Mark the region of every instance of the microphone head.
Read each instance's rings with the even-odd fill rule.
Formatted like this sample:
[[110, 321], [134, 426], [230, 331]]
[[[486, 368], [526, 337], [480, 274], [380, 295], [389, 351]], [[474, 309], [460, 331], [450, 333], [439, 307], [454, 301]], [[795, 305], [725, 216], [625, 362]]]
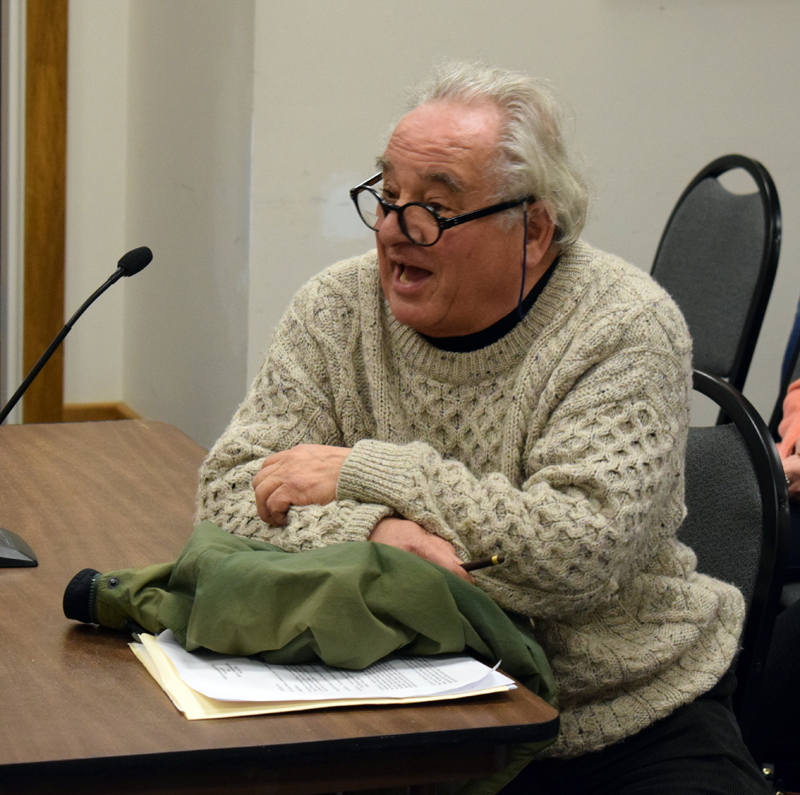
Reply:
[[153, 255], [150, 249], [146, 245], [125, 253], [118, 263], [118, 267], [123, 271], [123, 275], [127, 277], [134, 275], [144, 269], [153, 260]]

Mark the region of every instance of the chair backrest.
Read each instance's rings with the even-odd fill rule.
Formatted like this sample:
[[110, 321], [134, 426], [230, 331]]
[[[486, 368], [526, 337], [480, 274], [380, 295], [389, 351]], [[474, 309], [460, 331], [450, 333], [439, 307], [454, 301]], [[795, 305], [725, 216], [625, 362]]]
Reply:
[[[781, 211], [776, 189], [768, 171], [755, 160], [739, 155], [728, 155], [712, 162], [699, 172], [689, 184], [678, 201], [668, 221], [657, 250], [651, 274], [670, 294], [683, 312], [693, 339], [693, 365], [695, 369], [722, 377], [741, 390], [744, 384], [772, 288], [780, 250], [781, 232]], [[718, 177], [734, 169], [742, 169], [752, 177], [756, 190], [752, 193], [732, 193], [721, 184]]]
[[694, 370], [694, 388], [714, 401], [731, 420], [729, 424], [690, 428], [686, 456], [686, 494], [687, 516], [678, 533], [678, 538], [693, 548], [698, 558], [698, 571], [739, 586], [748, 606], [740, 653], [736, 663], [736, 675], [739, 683], [733, 699], [745, 740], [754, 723], [758, 692], [769, 648], [769, 643], [779, 603], [789, 536], [788, 494], [782, 466], [776, 447], [763, 420], [739, 391], [720, 378]]

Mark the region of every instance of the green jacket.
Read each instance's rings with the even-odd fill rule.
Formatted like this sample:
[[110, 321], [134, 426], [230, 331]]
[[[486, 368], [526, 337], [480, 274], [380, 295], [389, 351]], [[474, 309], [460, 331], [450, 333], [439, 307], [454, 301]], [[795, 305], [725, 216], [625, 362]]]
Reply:
[[[187, 650], [202, 648], [233, 655], [258, 655], [269, 663], [284, 664], [320, 661], [333, 666], [360, 670], [392, 652], [426, 655], [467, 651], [491, 665], [502, 660], [502, 669], [549, 703], [556, 705], [555, 681], [543, 652], [530, 633], [528, 620], [505, 613], [483, 591], [438, 566], [394, 547], [368, 542], [353, 542], [292, 554], [266, 543], [234, 536], [208, 521], [198, 524], [177, 562], [107, 573], [95, 579], [91, 597], [91, 613], [99, 625], [122, 629], [131, 619], [148, 632], [157, 633], [169, 627]], [[549, 742], [520, 746], [518, 769]]]

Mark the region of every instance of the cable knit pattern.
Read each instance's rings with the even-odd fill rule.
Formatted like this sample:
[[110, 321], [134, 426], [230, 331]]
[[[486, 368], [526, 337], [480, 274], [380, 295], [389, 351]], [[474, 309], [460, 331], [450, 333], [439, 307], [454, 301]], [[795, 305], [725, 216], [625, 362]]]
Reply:
[[[562, 737], [546, 754], [568, 756], [595, 750], [632, 734], [709, 689], [727, 669], [735, 653], [745, 608], [736, 588], [696, 573], [694, 554], [675, 539], [683, 514], [683, 465], [691, 388], [690, 341], [683, 319], [672, 301], [645, 273], [580, 241], [565, 252], [545, 289], [523, 322], [492, 346], [470, 353], [441, 352], [391, 316], [381, 293], [375, 252], [328, 268], [299, 292], [277, 330], [265, 363], [228, 429], [211, 451], [201, 473], [197, 520], [210, 519], [237, 534], [256, 537], [293, 551], [366, 538], [378, 519], [391, 514], [411, 519], [451, 542], [464, 560], [504, 551], [507, 564], [478, 573], [477, 583], [504, 608], [530, 617], [561, 688]], [[286, 528], [266, 527], [256, 515], [251, 480], [266, 455], [302, 442], [352, 446], [341, 474], [334, 504], [291, 508]]]

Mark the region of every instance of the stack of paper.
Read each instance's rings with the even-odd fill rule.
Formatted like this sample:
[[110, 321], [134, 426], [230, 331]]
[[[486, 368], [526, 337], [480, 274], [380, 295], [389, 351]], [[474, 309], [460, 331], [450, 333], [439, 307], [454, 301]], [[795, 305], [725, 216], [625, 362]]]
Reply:
[[451, 655], [432, 657], [388, 657], [363, 670], [349, 670], [317, 664], [291, 665], [271, 665], [252, 657], [231, 657], [207, 651], [186, 652], [176, 641], [171, 631], [167, 630], [158, 636], [142, 635], [139, 643], [130, 644], [137, 657], [166, 692], [176, 706], [189, 720], [230, 717], [354, 705], [401, 704], [457, 698], [509, 690], [516, 687], [513, 680], [467, 656]]

